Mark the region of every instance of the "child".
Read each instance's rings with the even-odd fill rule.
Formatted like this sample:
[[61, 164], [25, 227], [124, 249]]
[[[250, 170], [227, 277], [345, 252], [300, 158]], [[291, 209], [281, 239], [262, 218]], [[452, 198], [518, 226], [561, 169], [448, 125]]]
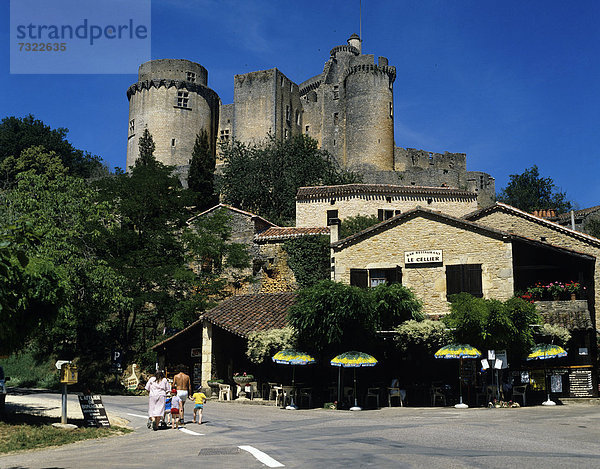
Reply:
[[172, 429], [180, 428], [179, 427], [181, 398], [177, 394], [177, 389], [173, 388], [171, 392], [172, 393], [171, 402], [171, 417]]
[[171, 401], [172, 397], [168, 394], [167, 394], [165, 402], [165, 411], [163, 419], [163, 423], [167, 426], [171, 424]]
[[202, 416], [204, 403], [207, 398], [205, 394], [201, 392], [201, 387], [200, 385], [196, 387], [196, 392], [193, 394], [192, 398], [195, 402], [193, 413], [193, 423], [195, 423], [197, 414], [198, 414], [198, 425], [202, 424]]

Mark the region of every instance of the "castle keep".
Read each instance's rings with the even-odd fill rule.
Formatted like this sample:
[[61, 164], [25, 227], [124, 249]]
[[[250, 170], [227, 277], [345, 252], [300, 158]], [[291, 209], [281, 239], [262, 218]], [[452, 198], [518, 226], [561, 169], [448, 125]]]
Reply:
[[217, 94], [208, 87], [208, 71], [199, 64], [185, 60], [164, 59], [147, 62], [140, 66], [138, 82], [130, 86], [127, 92], [129, 103], [129, 126], [127, 156], [127, 167], [132, 166], [139, 155], [138, 140], [146, 126], [152, 134], [156, 145], [155, 157], [163, 163], [177, 166], [182, 174], [186, 174], [196, 136], [203, 128], [207, 132], [215, 150], [217, 141], [225, 143], [233, 138], [245, 143], [259, 143], [269, 135], [281, 140], [303, 133], [315, 139], [321, 148], [331, 153], [342, 167], [361, 173], [365, 183], [416, 186], [448, 187], [476, 192], [480, 207], [492, 203], [495, 191], [494, 178], [483, 172], [467, 171], [465, 153], [438, 153], [394, 146], [394, 107], [393, 90], [397, 68], [388, 64], [388, 58], [362, 53], [360, 38], [354, 33], [345, 44], [333, 48], [322, 72], [297, 85], [276, 68], [234, 76], [234, 101], [229, 104], [222, 104]]

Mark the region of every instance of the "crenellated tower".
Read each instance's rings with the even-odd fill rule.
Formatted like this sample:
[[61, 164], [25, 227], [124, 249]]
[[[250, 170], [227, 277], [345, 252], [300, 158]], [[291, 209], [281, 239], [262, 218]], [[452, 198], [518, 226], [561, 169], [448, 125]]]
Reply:
[[217, 94], [207, 86], [209, 72], [201, 65], [188, 60], [170, 59], [162, 59], [145, 62], [139, 67], [138, 82], [130, 86], [127, 92], [129, 103], [129, 125], [126, 168], [130, 168], [139, 156], [139, 140], [145, 128], [149, 130], [156, 145], [155, 156], [158, 161], [168, 165], [172, 165], [184, 170], [189, 165], [196, 136], [203, 129], [207, 132], [214, 152], [218, 129], [220, 100]]

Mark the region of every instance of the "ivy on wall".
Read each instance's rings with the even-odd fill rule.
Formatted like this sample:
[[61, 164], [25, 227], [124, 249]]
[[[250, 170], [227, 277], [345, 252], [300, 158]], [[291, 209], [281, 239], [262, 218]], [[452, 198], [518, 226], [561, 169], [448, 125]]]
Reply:
[[299, 287], [302, 288], [310, 287], [320, 280], [329, 279], [330, 275], [330, 264], [329, 260], [330, 250], [329, 244], [330, 238], [324, 235], [316, 235], [312, 236], [305, 236], [288, 240], [283, 244], [283, 248], [288, 255], [288, 264], [293, 272]]

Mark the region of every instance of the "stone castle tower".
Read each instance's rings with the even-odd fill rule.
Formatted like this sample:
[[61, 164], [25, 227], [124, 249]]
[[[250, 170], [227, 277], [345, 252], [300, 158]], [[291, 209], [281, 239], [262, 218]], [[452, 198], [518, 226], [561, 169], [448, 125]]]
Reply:
[[130, 86], [127, 92], [129, 103], [129, 126], [127, 150], [127, 168], [133, 165], [139, 156], [139, 139], [147, 127], [150, 132], [156, 145], [155, 156], [159, 162], [185, 169], [189, 164], [196, 136], [203, 129], [208, 133], [210, 142], [216, 142], [220, 99], [217, 94], [207, 86], [208, 76], [207, 70], [199, 64], [186, 60], [163, 59], [146, 62], [139, 67], [138, 82]]
[[393, 87], [397, 70], [388, 64], [388, 58], [362, 53], [361, 39], [354, 33], [345, 44], [333, 48], [322, 72], [298, 85], [276, 68], [234, 76], [234, 102], [222, 105], [216, 93], [207, 86], [207, 70], [199, 64], [185, 60], [155, 60], [142, 64], [139, 69], [139, 81], [128, 88], [129, 110], [129, 127], [127, 157], [127, 167], [133, 165], [139, 154], [138, 140], [146, 126], [152, 134], [156, 145], [155, 157], [163, 163], [177, 166], [184, 183], [196, 135], [202, 129], [206, 129], [214, 148], [218, 140], [225, 144], [233, 138], [244, 143], [260, 143], [269, 135], [281, 141], [303, 133], [314, 138], [321, 148], [332, 154], [341, 166], [361, 174], [365, 183], [423, 186], [444, 186], [477, 192], [480, 205], [490, 205], [495, 194], [494, 178], [487, 173], [467, 171], [465, 153], [437, 153], [394, 146], [394, 128]]

